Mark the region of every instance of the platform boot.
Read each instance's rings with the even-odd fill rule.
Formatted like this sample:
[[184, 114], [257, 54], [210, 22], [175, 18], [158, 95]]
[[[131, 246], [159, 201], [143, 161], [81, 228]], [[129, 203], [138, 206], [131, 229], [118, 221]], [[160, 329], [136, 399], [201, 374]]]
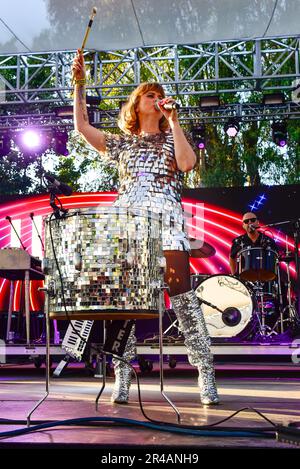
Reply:
[[[114, 388], [111, 397], [111, 402], [119, 404], [125, 404], [128, 402], [130, 385], [131, 385], [132, 373], [132, 368], [125, 363], [113, 357], [112, 361], [114, 368], [115, 379]], [[124, 353], [122, 357], [125, 360], [129, 362], [134, 359], [136, 352], [135, 324], [134, 324], [129, 335], [126, 345]]]
[[188, 357], [190, 364], [197, 367], [199, 373], [198, 382], [200, 390], [200, 400], [203, 405], [214, 405], [219, 403], [219, 399], [216, 386], [213, 359], [210, 349], [210, 339], [198, 298], [193, 290], [171, 297], [171, 302], [179, 323], [179, 327], [184, 336], [184, 342], [187, 349]]

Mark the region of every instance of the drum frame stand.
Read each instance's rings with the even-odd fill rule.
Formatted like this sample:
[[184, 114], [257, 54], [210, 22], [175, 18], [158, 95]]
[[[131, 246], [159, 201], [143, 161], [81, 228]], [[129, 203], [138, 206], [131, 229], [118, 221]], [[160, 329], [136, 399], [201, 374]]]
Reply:
[[[266, 315], [264, 305], [264, 293], [262, 287], [260, 287], [261, 289], [258, 295], [256, 294], [257, 297], [260, 297], [260, 306], [258, 311], [256, 312], [258, 320], [259, 326], [259, 330], [258, 334], [262, 337], [267, 337], [271, 335], [272, 333], [276, 335], [277, 335], [277, 331], [276, 333], [271, 327], [266, 325], [265, 319]], [[268, 331], [270, 332], [268, 334], [267, 330]]]
[[[279, 323], [280, 325], [280, 333], [283, 334], [284, 332], [284, 322], [286, 322], [286, 321], [283, 316], [284, 311], [283, 304], [283, 300], [281, 284], [281, 280], [279, 263], [278, 261], [277, 266], [277, 279], [278, 283], [279, 303], [279, 317], [275, 323], [275, 324], [272, 329], [273, 332]], [[288, 272], [288, 276], [289, 278], [289, 274]]]
[[[50, 328], [49, 305], [49, 298], [55, 294], [54, 290], [51, 288], [40, 288], [39, 290], [45, 292], [45, 308], [46, 330], [46, 370], [45, 393], [43, 397], [38, 402], [30, 411], [26, 417], [27, 427], [30, 427], [32, 415], [37, 409], [47, 398], [50, 392]], [[167, 287], [161, 284], [156, 286], [156, 293], [158, 297], [159, 323], [159, 354], [160, 376], [160, 393], [173, 409], [176, 414], [178, 423], [181, 423], [181, 418], [180, 413], [176, 406], [166, 394], [164, 390], [163, 367], [163, 327], [164, 299], [164, 291]], [[95, 400], [95, 407], [98, 411], [98, 403], [101, 395], [106, 385], [106, 353], [103, 353], [103, 363], [102, 386]], [[104, 326], [103, 339], [105, 344], [106, 334], [106, 324], [104, 320]], [[129, 364], [136, 375], [136, 373], [130, 363]], [[116, 355], [115, 357], [119, 359]]]
[[[176, 414], [178, 424], [181, 422], [181, 418], [179, 410], [167, 395], [164, 390], [163, 362], [163, 316], [165, 308], [164, 307], [164, 290], [168, 288], [167, 286], [159, 283], [156, 285], [154, 285], [156, 292], [155, 292], [158, 297], [159, 324], [159, 358], [160, 380], [160, 392], [163, 397], [173, 409]], [[106, 356], [107, 352], [103, 354], [103, 365], [102, 386], [97, 396], [95, 402], [95, 406], [97, 412], [98, 410], [98, 404], [103, 391], [104, 391], [106, 384]], [[130, 363], [125, 360], [121, 359], [122, 361], [130, 366], [136, 377], [136, 372]], [[106, 337], [106, 329], [104, 326], [104, 344]], [[121, 358], [117, 356], [112, 354], [111, 355], [118, 359]]]
[[[296, 308], [293, 304], [291, 296], [291, 279], [289, 263], [292, 261], [285, 261], [287, 265], [287, 301], [288, 301], [287, 305], [283, 308], [283, 301], [281, 304], [281, 309], [282, 323], [285, 322], [290, 323], [290, 325], [300, 326], [299, 325], [299, 321]], [[288, 317], [285, 319], [283, 319], [283, 314], [284, 316], [285, 311], [288, 311]]]
[[282, 298], [281, 281], [280, 277], [279, 264], [277, 266], [277, 274], [279, 293], [279, 313], [280, 315], [273, 327], [268, 326], [265, 321], [266, 317], [265, 309], [264, 304], [264, 296], [265, 294], [263, 290], [263, 282], [259, 282], [262, 284], [256, 288], [260, 292], [255, 291], [255, 297], [260, 299], [260, 305], [257, 305], [256, 317], [257, 317], [259, 327], [259, 331], [257, 332], [256, 336], [260, 336], [265, 338], [269, 337], [273, 334], [278, 336], [278, 332], [275, 330], [279, 322], [280, 324], [280, 333], [283, 333], [283, 324], [284, 320], [283, 317]]

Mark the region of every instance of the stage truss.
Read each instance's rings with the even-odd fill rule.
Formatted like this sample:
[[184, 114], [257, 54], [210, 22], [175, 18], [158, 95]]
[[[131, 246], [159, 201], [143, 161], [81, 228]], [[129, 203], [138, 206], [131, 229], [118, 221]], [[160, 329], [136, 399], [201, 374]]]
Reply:
[[[135, 86], [146, 79], [160, 82], [165, 86], [169, 95], [177, 96], [183, 105], [179, 116], [183, 123], [198, 122], [223, 122], [231, 116], [236, 116], [242, 121], [278, 119], [299, 119], [300, 104], [291, 100], [281, 105], [265, 106], [260, 104], [262, 93], [285, 91], [289, 97], [300, 80], [300, 37], [290, 37], [281, 39], [274, 38], [251, 41], [214, 42], [195, 45], [177, 45], [136, 48], [124, 51], [86, 52], [86, 60], [89, 73], [87, 91], [89, 96], [102, 101], [101, 105], [91, 110], [91, 122], [98, 127], [115, 127], [120, 102], [125, 100]], [[1, 55], [0, 60], [0, 95], [2, 111], [0, 118], [0, 126], [2, 130], [33, 125], [41, 127], [54, 126], [62, 126], [72, 128], [72, 114], [63, 117], [54, 112], [54, 107], [69, 106], [72, 102], [71, 65], [74, 55], [74, 51], [10, 55]], [[192, 95], [198, 97], [217, 94], [225, 99], [230, 94], [236, 96], [236, 104], [222, 104], [218, 109], [204, 110], [190, 104]], [[259, 103], [245, 103], [248, 92], [257, 92]]]

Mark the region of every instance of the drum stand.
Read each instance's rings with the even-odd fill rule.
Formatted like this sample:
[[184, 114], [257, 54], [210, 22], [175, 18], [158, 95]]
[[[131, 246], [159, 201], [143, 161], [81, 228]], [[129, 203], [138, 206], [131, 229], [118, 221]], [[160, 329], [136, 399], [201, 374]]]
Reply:
[[[272, 329], [275, 333], [275, 329], [277, 328], [278, 324], [280, 324], [280, 333], [283, 334], [284, 332], [284, 324], [287, 320], [284, 319], [284, 314], [285, 308], [283, 308], [283, 300], [281, 284], [281, 280], [279, 264], [278, 262], [277, 267], [277, 275], [278, 283], [279, 303], [279, 317], [276, 322]], [[289, 277], [289, 273], [288, 271], [288, 275]]]
[[[27, 427], [29, 427], [31, 423], [31, 416], [41, 404], [45, 401], [49, 394], [50, 390], [50, 329], [49, 306], [49, 298], [54, 294], [54, 290], [51, 288], [40, 288], [39, 290], [45, 292], [45, 308], [46, 330], [46, 371], [45, 394], [27, 415], [26, 419], [27, 421]], [[156, 285], [156, 293], [158, 297], [159, 315], [159, 352], [160, 374], [160, 393], [173, 409], [176, 414], [178, 424], [181, 420], [180, 413], [177, 408], [166, 394], [164, 390], [163, 367], [163, 325], [162, 321], [164, 310], [164, 291], [166, 287], [165, 285]], [[103, 373], [102, 386], [96, 398], [95, 405], [98, 411], [98, 402], [106, 384], [106, 353], [103, 353]], [[106, 328], [104, 322], [104, 343], [106, 338]], [[136, 372], [128, 361], [127, 363], [133, 370], [136, 376]], [[118, 360], [121, 357], [115, 356]]]
[[291, 282], [290, 269], [289, 265], [292, 260], [293, 259], [286, 259], [285, 261], [287, 265], [287, 296], [288, 304], [282, 309], [281, 307], [282, 313], [282, 317], [287, 310], [288, 312], [288, 316], [286, 319], [282, 319], [282, 322], [288, 322], [292, 327], [295, 326], [299, 326], [299, 320], [295, 306], [293, 304], [291, 296]]
[[263, 338], [265, 339], [273, 334], [277, 335], [277, 332], [274, 330], [275, 326], [272, 328], [266, 324], [266, 314], [264, 304], [264, 296], [263, 285], [259, 284], [260, 285], [256, 285], [255, 291], [255, 295], [257, 299], [260, 299], [260, 304], [257, 312], [256, 313], [258, 321], [259, 326], [259, 330], [256, 336], [258, 335]]
[[[164, 285], [156, 285], [156, 295], [158, 296], [159, 324], [159, 358], [160, 380], [160, 392], [163, 397], [169, 404], [173, 409], [176, 414], [177, 418], [177, 422], [180, 423], [181, 419], [180, 413], [176, 406], [166, 394], [164, 390], [163, 364], [163, 324], [164, 302], [164, 291], [167, 287]], [[98, 409], [98, 403], [103, 391], [104, 391], [106, 384], [106, 353], [103, 353], [103, 365], [102, 386], [96, 398], [95, 402], [96, 412]], [[137, 376], [136, 372], [130, 363], [125, 360], [121, 358], [122, 361], [130, 366], [134, 373], [137, 381]], [[106, 331], [104, 326], [104, 342], [105, 344], [106, 335]], [[115, 359], [120, 359], [118, 356], [111, 354]]]

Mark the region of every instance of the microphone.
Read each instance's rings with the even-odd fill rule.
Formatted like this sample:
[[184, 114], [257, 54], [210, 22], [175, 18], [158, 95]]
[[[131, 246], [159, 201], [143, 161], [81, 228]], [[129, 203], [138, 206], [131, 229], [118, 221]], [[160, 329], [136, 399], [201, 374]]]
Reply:
[[68, 185], [59, 181], [52, 176], [52, 175], [45, 173], [44, 176], [44, 178], [54, 186], [56, 187], [59, 192], [66, 196], [70, 196], [71, 195], [73, 191], [71, 187]]
[[254, 226], [253, 224], [249, 224], [249, 231], [252, 232], [253, 232], [260, 228], [260, 226]]
[[11, 221], [11, 217], [10, 216], [6, 216], [5, 219], [9, 221], [10, 223]]
[[[174, 109], [179, 110], [180, 106], [177, 102], [171, 102], [163, 104], [163, 108], [166, 110], [172, 110]], [[155, 106], [156, 110], [160, 110], [159, 104], [160, 102], [160, 100], [158, 100], [155, 102]]]

